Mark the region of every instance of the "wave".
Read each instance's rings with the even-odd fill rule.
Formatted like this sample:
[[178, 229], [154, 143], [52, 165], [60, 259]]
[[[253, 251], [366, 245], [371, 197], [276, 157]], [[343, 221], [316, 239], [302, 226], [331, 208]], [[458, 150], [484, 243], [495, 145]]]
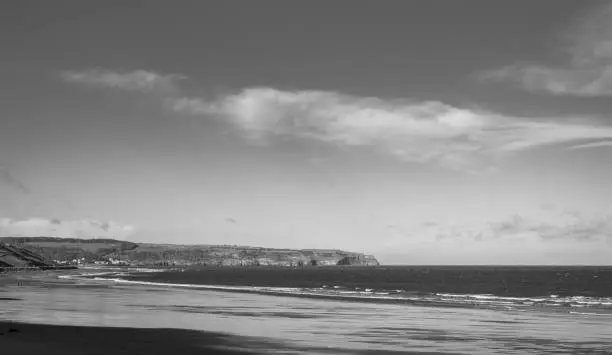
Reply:
[[142, 272], [148, 272], [146, 273], [155, 272], [164, 272], [168, 270], [164, 269], [158, 269], [139, 267], [128, 267], [126, 266], [122, 267], [102, 266], [104, 267], [96, 266], [81, 266], [80, 265], [79, 270], [106, 270], [104, 271], [113, 270], [121, 271]]
[[597, 297], [575, 296], [565, 297], [560, 297], [556, 295], [552, 295], [545, 297], [539, 297], [535, 298], [527, 297], [508, 297], [491, 295], [491, 294], [476, 295], [466, 294], [435, 294], [444, 299], [450, 299], [458, 301], [470, 302], [477, 301], [485, 302], [489, 301], [500, 302], [498, 301], [509, 302], [515, 304], [563, 306], [576, 307], [589, 307], [598, 306], [606, 308], [612, 308], [612, 297], [605, 297], [601, 298]]
[[83, 273], [76, 275], [59, 275], [58, 278], [61, 279], [72, 279], [85, 278], [89, 278], [95, 276], [97, 276], [115, 274], [114, 272], [99, 272], [95, 273]]
[[[110, 271], [59, 276], [60, 278], [77, 279], [125, 285], [137, 285], [157, 287], [211, 290], [216, 291], [250, 293], [279, 296], [301, 297], [345, 301], [406, 304], [442, 307], [461, 307], [494, 308], [510, 310], [521, 310], [538, 308], [543, 309], [571, 309], [568, 313], [577, 315], [602, 314], [612, 315], [612, 297], [601, 298], [580, 296], [564, 297], [553, 295], [538, 297], [508, 297], [489, 294], [462, 294], [444, 293], [420, 294], [399, 289], [393, 290], [376, 290], [368, 288], [364, 289], [351, 289], [341, 286], [325, 286], [318, 288], [266, 287], [258, 286], [244, 286], [210, 285], [157, 282], [124, 279], [120, 276], [131, 275], [123, 268], [122, 272], [114, 272]], [[585, 312], [577, 312], [577, 308], [583, 309]]]
[[612, 314], [608, 313], [587, 312], [576, 312], [570, 311], [569, 314], [579, 315], [590, 316], [599, 316], [608, 317], [612, 317]]

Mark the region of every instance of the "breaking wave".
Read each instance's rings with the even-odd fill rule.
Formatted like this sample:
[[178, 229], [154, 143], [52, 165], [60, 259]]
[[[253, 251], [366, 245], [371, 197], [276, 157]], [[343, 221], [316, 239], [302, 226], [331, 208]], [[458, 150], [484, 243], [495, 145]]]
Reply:
[[489, 294], [464, 294], [440, 293], [420, 294], [416, 292], [398, 289], [394, 290], [377, 290], [369, 288], [359, 288], [351, 289], [341, 286], [329, 286], [325, 285], [319, 288], [303, 288], [248, 286], [209, 285], [128, 280], [121, 277], [133, 274], [134, 270], [127, 271], [122, 272], [105, 272], [87, 273], [58, 276], [65, 279], [85, 280], [93, 282], [113, 283], [119, 285], [135, 285], [172, 288], [199, 289], [217, 291], [250, 293], [280, 296], [303, 297], [345, 301], [405, 304], [442, 307], [468, 307], [525, 310], [529, 309], [566, 310], [566, 313], [585, 316], [591, 315], [604, 316], [612, 316], [612, 297], [592, 297], [580, 296], [562, 297], [555, 295], [551, 295], [539, 297], [508, 297]]

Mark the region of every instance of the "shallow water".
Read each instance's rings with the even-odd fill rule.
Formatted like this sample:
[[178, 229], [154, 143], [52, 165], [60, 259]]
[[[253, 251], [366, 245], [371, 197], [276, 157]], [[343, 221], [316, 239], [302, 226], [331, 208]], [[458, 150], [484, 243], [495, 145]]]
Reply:
[[55, 324], [179, 328], [225, 332], [238, 335], [264, 338], [271, 346], [261, 352], [270, 353], [282, 348], [293, 349], [292, 353], [310, 354], [319, 352], [334, 353], [359, 353], [364, 350], [456, 354], [612, 354], [612, 318], [607, 314], [581, 314], [565, 312], [528, 310], [519, 308], [494, 309], [426, 306], [409, 304], [346, 302], [341, 300], [276, 296], [254, 293], [239, 293], [193, 288], [172, 288], [160, 286], [119, 283], [112, 281], [84, 279], [62, 279], [51, 273], [14, 275], [10, 280], [5, 279], [1, 288], [0, 299], [0, 319]]

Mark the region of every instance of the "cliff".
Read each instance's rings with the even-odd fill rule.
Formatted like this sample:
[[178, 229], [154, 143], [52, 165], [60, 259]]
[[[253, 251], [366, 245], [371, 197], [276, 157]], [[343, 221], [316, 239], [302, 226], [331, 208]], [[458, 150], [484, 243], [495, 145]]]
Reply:
[[352, 265], [375, 266], [380, 265], [374, 256], [340, 250], [332, 250], [310, 249], [302, 250], [220, 245], [180, 245], [137, 243], [108, 239], [80, 239], [45, 237], [39, 237], [17, 238], [9, 237], [0, 239], [5, 243], [13, 245], [17, 244], [25, 249], [38, 254], [47, 259], [63, 264], [86, 263], [110, 263], [115, 264], [181, 266], [194, 265], [243, 266], [282, 266], [293, 267], [343, 265]]

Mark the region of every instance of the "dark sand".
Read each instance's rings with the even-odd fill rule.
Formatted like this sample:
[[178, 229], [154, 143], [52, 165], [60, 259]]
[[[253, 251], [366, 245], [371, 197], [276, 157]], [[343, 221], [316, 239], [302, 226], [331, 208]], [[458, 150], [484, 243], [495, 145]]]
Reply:
[[[37, 355], [41, 354], [50, 355], [154, 355], [158, 354], [173, 355], [206, 354], [255, 354], [255, 351], [241, 350], [239, 344], [246, 341], [228, 335], [188, 330], [172, 329], [153, 329], [98, 327], [64, 326], [30, 324], [0, 321], [0, 354], [13, 355]], [[244, 344], [257, 349], [257, 344]]]
[[0, 354], [15, 355], [153, 355], [232, 354], [294, 354], [298, 352], [304, 354], [315, 353], [319, 354], [408, 355], [434, 355], [439, 353], [367, 349], [355, 350], [336, 348], [325, 348], [314, 345], [306, 348], [299, 346], [255, 338], [235, 336], [218, 333], [178, 329], [169, 329], [69, 326], [64, 326], [0, 321]]

